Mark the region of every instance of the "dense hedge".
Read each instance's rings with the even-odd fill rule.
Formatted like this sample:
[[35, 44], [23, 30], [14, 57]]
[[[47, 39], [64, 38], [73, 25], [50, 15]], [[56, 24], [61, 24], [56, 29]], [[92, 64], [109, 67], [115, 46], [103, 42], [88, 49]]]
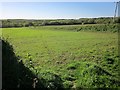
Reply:
[[[52, 89], [57, 90], [60, 88], [63, 88], [62, 82], [61, 78], [57, 75], [52, 73], [41, 73], [43, 74], [39, 73], [38, 75], [32, 71], [27, 67], [23, 64], [22, 60], [20, 60], [19, 56], [17, 56], [15, 55], [13, 47], [5, 40], [2, 40], [2, 89], [6, 89], [4, 90], [15, 88], [44, 88], [52, 90]], [[46, 78], [42, 78], [45, 76], [46, 76]], [[34, 70], [34, 67], [30, 67], [33, 68]], [[52, 87], [51, 85], [52, 83]], [[47, 78], [48, 77], [50, 78]]]
[[48, 28], [52, 30], [62, 30], [75, 31], [79, 32], [80, 31], [94, 31], [107, 32], [118, 32], [119, 28], [119, 26], [118, 28], [119, 24], [94, 24], [96, 25], [93, 24], [91, 25], [75, 25], [69, 26], [71, 25], [65, 26], [52, 26], [44, 27], [40, 27], [44, 29], [44, 28]]
[[87, 24], [107, 24], [120, 23], [120, 17], [116, 17], [113, 23], [113, 17], [102, 17], [100, 18], [87, 18], [73, 19], [60, 19], [46, 20], [34, 20], [20, 19], [14, 19], [0, 20], [1, 23], [2, 21], [2, 26], [0, 26], [1, 27], [5, 28], [10, 27], [24, 27], [35, 26], [39, 26], [54, 25], [73, 25], [80, 24], [78, 25], [82, 24], [80, 25]]

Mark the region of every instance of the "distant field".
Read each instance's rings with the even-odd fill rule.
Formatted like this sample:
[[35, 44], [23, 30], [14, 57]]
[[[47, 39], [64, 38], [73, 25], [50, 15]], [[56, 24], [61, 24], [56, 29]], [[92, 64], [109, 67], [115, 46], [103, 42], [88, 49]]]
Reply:
[[[26, 67], [28, 67], [35, 73], [38, 73], [38, 78], [40, 74], [44, 76], [42, 77], [46, 79], [49, 81], [49, 77], [45, 76], [46, 75], [42, 73], [47, 73], [49, 72], [60, 76], [63, 81], [63, 84], [65, 88], [75, 88], [96, 87], [119, 87], [120, 83], [118, 79], [119, 77], [118, 73], [119, 69], [118, 64], [118, 57], [119, 59], [118, 52], [118, 35], [117, 33], [109, 32], [95, 32], [85, 31], [81, 31], [77, 32], [76, 30], [72, 30], [79, 26], [72, 26], [75, 28], [71, 28], [71, 30], [67, 30], [70, 26], [66, 28], [66, 26], [40, 26], [42, 27], [37, 27], [17, 28], [3, 28], [2, 31], [3, 36], [13, 47], [15, 51], [14, 51], [20, 58], [23, 62]], [[32, 61], [32, 64], [37, 71], [38, 72], [36, 72], [31, 68], [30, 67], [29, 62]]]

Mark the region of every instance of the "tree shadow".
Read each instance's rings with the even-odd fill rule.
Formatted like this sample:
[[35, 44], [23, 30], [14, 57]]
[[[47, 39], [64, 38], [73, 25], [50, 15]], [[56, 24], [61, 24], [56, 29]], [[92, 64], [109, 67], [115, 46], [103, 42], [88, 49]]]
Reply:
[[15, 55], [13, 47], [5, 40], [2, 40], [2, 87], [3, 89], [14, 88], [41, 88], [52, 89], [57, 90], [63, 88], [63, 82], [61, 78], [59, 76], [52, 73], [43, 74], [46, 75], [53, 77], [49, 80], [42, 78], [42, 76], [39, 76], [39, 79], [38, 76], [39, 75], [43, 75], [41, 74], [35, 75], [29, 68], [25, 67], [22, 61], [23, 60], [21, 60]]

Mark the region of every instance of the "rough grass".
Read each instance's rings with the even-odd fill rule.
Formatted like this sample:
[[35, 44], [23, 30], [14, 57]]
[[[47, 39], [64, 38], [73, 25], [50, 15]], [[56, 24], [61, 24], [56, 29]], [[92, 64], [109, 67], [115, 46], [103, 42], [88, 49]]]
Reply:
[[[49, 26], [45, 27], [41, 26], [43, 27], [39, 27], [33, 28], [35, 27], [23, 28], [4, 28], [3, 31], [3, 37], [7, 39], [13, 46], [15, 50], [16, 55], [18, 55], [23, 62], [25, 66], [30, 68], [29, 69], [34, 72], [32, 73], [37, 73], [38, 77], [42, 76], [45, 79], [51, 82], [51, 77], [48, 73], [53, 73], [56, 75], [60, 76], [63, 82], [64, 87], [67, 88], [79, 88], [77, 89], [84, 88], [101, 88], [106, 87], [113, 88], [117, 88], [120, 86], [119, 75], [118, 70], [119, 72], [118, 57], [119, 59], [118, 52], [118, 35], [117, 33], [107, 32], [92, 32], [84, 31], [77, 32], [73, 30], [70, 28], [68, 28], [72, 30], [66, 30], [66, 26], [54, 26]], [[31, 63], [34, 68], [34, 69], [30, 67]], [[60, 28], [62, 29], [57, 29]]]

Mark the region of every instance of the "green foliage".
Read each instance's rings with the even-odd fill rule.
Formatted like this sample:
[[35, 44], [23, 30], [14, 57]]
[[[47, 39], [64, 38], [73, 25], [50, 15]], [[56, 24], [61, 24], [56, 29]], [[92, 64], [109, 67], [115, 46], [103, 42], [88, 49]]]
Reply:
[[[115, 33], [115, 32], [118, 32], [118, 25], [117, 24], [109, 24], [107, 25], [107, 24], [96, 24], [96, 25], [76, 25], [76, 26], [72, 26], [70, 27], [70, 26], [67, 26], [65, 27], [66, 26], [56, 27], [55, 29], [57, 30], [70, 30], [70, 31], [76, 31], [79, 32], [79, 31], [100, 31], [100, 32], [114, 32]], [[54, 28], [53, 29], [54, 29]]]
[[5, 88], [10, 88], [12, 85], [14, 89], [15, 87], [16, 89], [18, 82], [18, 78], [17, 80], [18, 76], [18, 71], [17, 73], [18, 69], [18, 66], [17, 68], [18, 64], [16, 60], [16, 57], [14, 56], [13, 49], [10, 44], [9, 46], [9, 43], [4, 41], [2, 41], [2, 42], [2, 61], [3, 59], [2, 64], [2, 80], [3, 78], [2, 87]]
[[44, 86], [45, 87], [49, 89], [52, 89], [57, 90], [61, 88], [63, 88], [63, 82], [61, 78], [56, 74], [54, 74], [50, 72], [42, 72], [44, 73], [39, 73], [39, 77], [42, 77], [45, 81], [42, 82]]
[[120, 23], [120, 17], [116, 17], [113, 23], [113, 17], [101, 17], [99, 18], [87, 18], [73, 19], [62, 19], [48, 20], [32, 20], [18, 19], [14, 19], [0, 20], [1, 22], [2, 20], [2, 26], [3, 28], [18, 27], [27, 27], [34, 26], [34, 27], [38, 26], [42, 26], [55, 25], [76, 25], [77, 23], [77, 25], [92, 24], [111, 24], [115, 23], [113, 24]]
[[[3, 79], [2, 88], [2, 89], [15, 88], [40, 88], [53, 89], [58, 90], [58, 88], [63, 88], [62, 83], [62, 82], [61, 78], [57, 75], [50, 73], [42, 73], [41, 76], [39, 72], [39, 75], [37, 74], [31, 70], [29, 69], [31, 68], [35, 69], [34, 68], [32, 64], [34, 63], [30, 62], [29, 68], [25, 67], [22, 61], [23, 60], [19, 60], [20, 58], [16, 56], [12, 47], [7, 41], [3, 40], [2, 39], [2, 44], [3, 60], [2, 65], [3, 65], [2, 69], [3, 73], [2, 71], [3, 76], [2, 81]], [[30, 56], [29, 53], [28, 56]], [[39, 79], [38, 77], [39, 76]]]
[[27, 67], [26, 68], [22, 62], [21, 60], [19, 63], [19, 57], [16, 56], [12, 47], [8, 42], [4, 40], [4, 42], [2, 39], [2, 53], [3, 51], [2, 58], [3, 59], [2, 66], [3, 66], [2, 69], [3, 73], [2, 71], [3, 77], [3, 82], [2, 86], [3, 84], [2, 88], [4, 89], [13, 88], [21, 88], [25, 87], [28, 88], [32, 88], [33, 80], [35, 77], [35, 75], [30, 71], [29, 70]]

